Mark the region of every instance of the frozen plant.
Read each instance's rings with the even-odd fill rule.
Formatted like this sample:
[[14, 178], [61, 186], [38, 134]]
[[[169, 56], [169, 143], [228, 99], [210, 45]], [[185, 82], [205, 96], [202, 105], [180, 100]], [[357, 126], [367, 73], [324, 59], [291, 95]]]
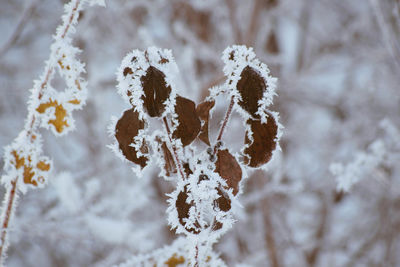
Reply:
[[[197, 106], [194, 102], [178, 94], [176, 82], [178, 69], [170, 50], [151, 47], [144, 51], [134, 50], [124, 58], [118, 72], [118, 93], [133, 107], [124, 112], [119, 120], [115, 119], [109, 130], [115, 138], [115, 142], [111, 147], [121, 158], [132, 162], [134, 171], [141, 176], [145, 168], [152, 164], [159, 164], [162, 178], [175, 183], [176, 189], [169, 196], [167, 213], [169, 225], [179, 234], [183, 234], [187, 237], [179, 242], [179, 246], [174, 243], [169, 250], [149, 256], [139, 256], [126, 263], [130, 266], [149, 266], [161, 266], [174, 259], [181, 264], [192, 266], [224, 266], [212, 251], [212, 246], [234, 223], [234, 213], [239, 204], [237, 198], [242, 191], [241, 182], [246, 176], [247, 170], [265, 166], [279, 147], [282, 126], [278, 122], [279, 114], [268, 109], [275, 95], [276, 79], [270, 76], [268, 67], [257, 59], [252, 48], [234, 45], [223, 52], [224, 72], [227, 79], [223, 85], [212, 88], [210, 96]], [[229, 145], [223, 142], [223, 135], [226, 131], [232, 111], [238, 112], [242, 117], [245, 134], [239, 142], [243, 143], [241, 151], [233, 151]], [[230, 102], [215, 140], [210, 140], [209, 129], [209, 121], [218, 95], [226, 94]], [[205, 148], [196, 141], [198, 139], [205, 144]]]
[[[0, 265], [4, 265], [8, 244], [8, 233], [13, 215], [16, 208], [19, 192], [26, 193], [29, 188], [43, 188], [48, 181], [48, 174], [52, 169], [52, 160], [42, 154], [42, 140], [39, 128], [43, 127], [52, 131], [57, 137], [65, 134], [74, 128], [74, 121], [71, 114], [73, 110], [82, 108], [86, 100], [86, 83], [81, 76], [84, 71], [84, 64], [75, 57], [81, 51], [72, 45], [71, 35], [75, 32], [75, 27], [78, 21], [79, 13], [83, 8], [85, 4], [97, 4], [104, 5], [104, 1], [94, 0], [73, 0], [64, 6], [65, 12], [62, 18], [62, 23], [57, 29], [51, 49], [50, 56], [46, 63], [43, 74], [34, 83], [28, 105], [28, 115], [23, 129], [12, 143], [5, 148], [5, 157], [4, 173], [1, 178], [1, 182], [6, 188], [6, 192], [2, 207], [1, 217], [0, 256]], [[65, 91], [58, 91], [52, 87], [51, 82], [56, 72], [65, 80], [66, 87]]]

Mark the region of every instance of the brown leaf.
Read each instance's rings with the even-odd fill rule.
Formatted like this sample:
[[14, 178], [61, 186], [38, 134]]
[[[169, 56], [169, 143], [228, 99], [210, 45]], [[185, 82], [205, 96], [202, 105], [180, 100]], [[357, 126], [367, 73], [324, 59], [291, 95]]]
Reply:
[[260, 118], [256, 113], [258, 109], [258, 100], [262, 99], [263, 94], [266, 89], [266, 85], [263, 78], [256, 70], [249, 66], [246, 66], [241, 73], [241, 77], [237, 84], [237, 89], [242, 99], [238, 103], [242, 108], [248, 112], [255, 118]]
[[159, 144], [159, 152], [162, 152], [162, 157], [164, 160], [164, 167], [166, 175], [169, 177], [175, 173], [177, 173], [177, 169], [171, 152], [168, 148], [166, 142], [163, 142], [161, 139], [157, 138], [156, 139], [156, 140]]
[[216, 101], [212, 100], [210, 101], [205, 101], [199, 104], [196, 109], [196, 112], [200, 119], [204, 122], [201, 128], [200, 134], [198, 135], [199, 139], [205, 143], [210, 146], [209, 135], [209, 131], [208, 127], [209, 117], [210, 110], [214, 107]]
[[184, 162], [182, 165], [184, 173], [185, 171], [186, 177], [187, 177], [192, 174], [193, 174], [192, 169], [191, 171], [190, 166], [188, 162]]
[[144, 102], [144, 106], [148, 113], [152, 117], [159, 117], [163, 112], [165, 108], [165, 102], [168, 98], [171, 91], [171, 87], [166, 84], [165, 80], [165, 76], [163, 72], [152, 66], [150, 66], [147, 70], [145, 75], [141, 77], [141, 81], [144, 92], [144, 96], [141, 98]]
[[126, 76], [129, 74], [133, 74], [133, 72], [131, 68], [127, 67], [125, 67], [123, 71], [123, 75]]
[[[143, 169], [147, 164], [148, 158], [144, 156], [137, 157], [137, 152], [134, 147], [130, 146], [134, 142], [134, 137], [138, 135], [139, 130], [144, 128], [144, 121], [139, 119], [139, 113], [132, 108], [124, 112], [122, 116], [119, 120], [116, 125], [115, 132], [115, 136], [119, 144], [119, 147], [125, 157], [130, 161], [140, 165]], [[141, 153], [146, 153], [148, 149], [146, 145], [141, 148]]]
[[[231, 201], [228, 195], [220, 188], [216, 188], [219, 196], [214, 202], [213, 204], [214, 208], [218, 207], [220, 211], [227, 212], [231, 209]], [[215, 219], [211, 227], [212, 231], [216, 231], [220, 230], [223, 226], [223, 223], [222, 223], [215, 218], [213, 219]]]
[[221, 229], [223, 226], [224, 225], [220, 222], [216, 220], [216, 222], [215, 220], [212, 226], [212, 231], [216, 231]]
[[266, 163], [271, 159], [272, 153], [276, 148], [276, 140], [278, 128], [276, 122], [272, 115], [268, 115], [267, 123], [263, 124], [258, 120], [253, 120], [249, 119], [246, 123], [250, 125], [254, 141], [252, 143], [248, 136], [248, 132], [246, 132], [245, 140], [245, 144], [250, 145], [244, 151], [245, 157], [244, 162], [251, 167], [258, 167]]
[[239, 190], [239, 183], [242, 178], [242, 171], [239, 164], [236, 160], [234, 156], [230, 154], [230, 152], [226, 149], [224, 150], [219, 150], [217, 153], [217, 160], [215, 166], [215, 170], [227, 183], [228, 187], [233, 189], [233, 194], [236, 195]]
[[188, 197], [187, 186], [185, 186], [183, 191], [181, 191], [178, 195], [176, 203], [176, 206], [178, 214], [178, 218], [181, 225], [185, 227], [186, 230], [192, 233], [196, 234], [200, 233], [200, 226], [198, 222], [196, 220], [195, 225], [197, 229], [191, 228], [187, 228], [185, 223], [184, 220], [185, 219], [189, 218], [189, 212], [190, 208], [194, 205], [193, 200], [191, 203], [187, 203], [186, 201]]
[[231, 208], [231, 201], [228, 195], [219, 188], [217, 188], [218, 195], [221, 196], [215, 200], [214, 205], [216, 206], [222, 211], [226, 212], [230, 210]]
[[179, 124], [176, 129], [173, 133], [173, 138], [177, 139], [177, 138], [181, 139], [182, 145], [185, 146], [190, 144], [198, 135], [200, 131], [201, 125], [200, 119], [199, 119], [195, 109], [195, 103], [188, 99], [177, 95], [176, 101], [175, 110], [178, 116], [178, 120]]

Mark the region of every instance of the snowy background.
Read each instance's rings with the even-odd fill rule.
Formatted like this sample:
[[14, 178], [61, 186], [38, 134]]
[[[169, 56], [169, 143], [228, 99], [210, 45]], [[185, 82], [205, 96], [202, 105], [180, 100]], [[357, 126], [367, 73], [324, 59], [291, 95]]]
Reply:
[[[268, 165], [268, 170], [251, 172], [239, 199], [243, 206], [232, 229], [225, 234], [214, 249], [229, 266], [400, 266], [400, 142], [400, 3], [393, 0], [301, 0], [210, 0], [198, 1], [170, 0], [106, 1], [106, 8], [96, 6], [87, 8], [81, 15], [73, 43], [83, 51], [79, 57], [86, 65], [89, 92], [87, 104], [82, 110], [73, 112], [77, 129], [62, 138], [43, 129], [44, 152], [54, 160], [54, 168], [48, 187], [32, 191], [22, 196], [11, 228], [8, 266], [108, 266], [121, 263], [140, 253], [150, 252], [171, 243], [177, 236], [167, 226], [167, 194], [174, 189], [173, 185], [158, 177], [159, 170], [155, 167], [139, 180], [127, 164], [118, 159], [106, 146], [113, 142], [106, 132], [112, 116], [118, 116], [128, 107], [116, 92], [116, 71], [125, 55], [133, 49], [144, 49], [152, 45], [171, 49], [180, 71], [179, 87], [185, 90], [180, 93], [198, 103], [207, 96], [209, 87], [223, 82], [221, 53], [226, 47], [236, 43], [252, 46], [259, 59], [270, 67], [272, 75], [280, 80], [272, 110], [280, 112], [281, 122], [285, 128], [281, 143], [282, 150]], [[10, 144], [22, 129], [27, 113], [27, 102], [33, 82], [42, 73], [56, 27], [59, 23], [65, 1], [45, 0], [0, 0], [0, 147]], [[223, 104], [214, 112], [211, 127], [216, 128], [225, 111]], [[236, 113], [229, 125], [233, 127], [241, 121]], [[5, 164], [0, 155], [0, 168]]]

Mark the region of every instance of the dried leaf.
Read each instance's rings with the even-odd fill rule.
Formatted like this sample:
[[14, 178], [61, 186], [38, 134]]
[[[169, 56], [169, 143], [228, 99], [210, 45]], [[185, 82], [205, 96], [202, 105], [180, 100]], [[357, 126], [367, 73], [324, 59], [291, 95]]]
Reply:
[[226, 212], [230, 210], [231, 208], [231, 201], [229, 197], [224, 191], [219, 188], [217, 188], [218, 195], [221, 196], [215, 200], [214, 205], [215, 206], [216, 206], [222, 211]]
[[65, 108], [60, 104], [56, 101], [54, 101], [50, 99], [49, 102], [40, 104], [38, 108], [36, 110], [41, 114], [45, 112], [48, 108], [53, 107], [55, 108], [55, 119], [53, 120], [49, 120], [48, 123], [53, 125], [58, 133], [59, 133], [63, 132], [64, 128], [69, 126], [66, 120], [65, 119], [67, 115], [67, 112]]
[[246, 66], [241, 73], [241, 77], [237, 84], [237, 89], [242, 99], [238, 103], [242, 108], [248, 112], [255, 118], [260, 118], [256, 113], [258, 109], [258, 102], [263, 96], [264, 91], [266, 90], [266, 86], [265, 82], [263, 78], [256, 70], [249, 66]]
[[[123, 154], [128, 160], [140, 165], [143, 169], [147, 164], [148, 158], [144, 156], [137, 157], [137, 152], [134, 147], [130, 146], [134, 140], [134, 137], [138, 135], [139, 130], [144, 128], [144, 121], [139, 119], [139, 113], [133, 109], [126, 110], [123, 115], [119, 120], [116, 125], [115, 132], [115, 136], [119, 144], [119, 147]], [[147, 152], [147, 146], [143, 146], [141, 150], [142, 154], [143, 153]]]
[[230, 152], [226, 149], [224, 150], [219, 150], [217, 153], [217, 160], [215, 166], [215, 170], [227, 183], [228, 187], [233, 189], [233, 194], [236, 195], [239, 190], [239, 183], [242, 178], [242, 171], [239, 164], [234, 156], [230, 154]]
[[[14, 150], [11, 152], [14, 158], [15, 163], [14, 164], [15, 168], [18, 169], [23, 168], [23, 180], [25, 184], [30, 184], [34, 186], [38, 186], [38, 184], [36, 180], [34, 180], [34, 176], [39, 172], [37, 171], [43, 171], [48, 172], [50, 169], [50, 164], [47, 159], [46, 161], [45, 159], [41, 160], [36, 164], [35, 169], [32, 165], [32, 161], [29, 155], [27, 158], [19, 156], [18, 152]], [[39, 177], [37, 178], [40, 183], [44, 183], [44, 179], [43, 177]]]
[[251, 128], [253, 141], [252, 143], [248, 136], [248, 132], [246, 132], [245, 140], [245, 144], [250, 145], [244, 151], [245, 157], [244, 159], [245, 163], [251, 167], [258, 167], [266, 163], [271, 159], [272, 153], [276, 147], [276, 140], [278, 128], [275, 120], [272, 115], [268, 115], [267, 123], [263, 124], [258, 120], [253, 120], [249, 119], [247, 122]]
[[179, 256], [178, 258], [178, 255], [174, 253], [168, 260], [164, 262], [165, 265], [169, 267], [176, 267], [181, 264], [185, 263], [185, 258], [183, 256]]
[[199, 139], [205, 143], [210, 146], [209, 135], [209, 131], [208, 127], [209, 117], [210, 110], [214, 107], [216, 101], [212, 100], [210, 101], [205, 101], [199, 104], [196, 109], [196, 112], [199, 118], [204, 122], [201, 128], [199, 136], [198, 135]]
[[[217, 190], [219, 197], [215, 200], [213, 204], [214, 208], [218, 207], [220, 211], [227, 212], [231, 209], [231, 201], [229, 197], [221, 188], [217, 188]], [[211, 228], [213, 232], [221, 229], [223, 227], [223, 223], [222, 223], [215, 218]]]
[[191, 171], [189, 163], [185, 162], [182, 164], [183, 169], [184, 173], [185, 171], [186, 177], [189, 177], [189, 175], [193, 174], [192, 169]]
[[33, 172], [33, 168], [28, 166], [24, 166], [24, 173], [23, 171], [24, 183], [27, 184], [31, 184], [35, 186], [37, 186], [38, 185], [36, 181], [32, 179], [34, 177], [35, 173]]
[[176, 206], [178, 214], [178, 218], [181, 225], [185, 227], [186, 230], [194, 234], [199, 234], [200, 232], [200, 226], [196, 220], [195, 224], [197, 229], [191, 228], [187, 228], [185, 223], [184, 220], [185, 219], [189, 218], [189, 212], [190, 208], [194, 205], [193, 200], [191, 203], [187, 203], [186, 201], [188, 197], [187, 186], [185, 186], [183, 191], [181, 191], [178, 195], [176, 203]]
[[223, 224], [222, 223], [218, 221], [214, 221], [213, 225], [212, 226], [212, 230], [215, 231], [220, 230], [223, 226]]
[[125, 67], [123, 71], [123, 75], [126, 76], [129, 74], [133, 74], [133, 72], [131, 68], [127, 67]]
[[144, 102], [144, 106], [148, 113], [152, 117], [160, 117], [163, 112], [165, 108], [165, 102], [168, 98], [171, 92], [171, 87], [166, 84], [165, 78], [165, 74], [156, 68], [151, 65], [147, 70], [145, 75], [141, 77], [141, 81], [144, 91], [144, 95], [142, 98]]
[[39, 161], [36, 166], [39, 169], [43, 171], [49, 171], [50, 169], [50, 164], [45, 162], [46, 161]]
[[177, 95], [176, 101], [175, 110], [178, 116], [178, 120], [179, 124], [178, 124], [176, 129], [173, 133], [173, 138], [177, 139], [181, 139], [182, 145], [185, 146], [189, 145], [198, 135], [200, 131], [201, 125], [200, 119], [199, 119], [195, 109], [195, 103], [188, 99]]
[[166, 142], [163, 142], [161, 139], [157, 138], [156, 137], [156, 141], [159, 143], [159, 152], [162, 152], [162, 157], [164, 161], [164, 167], [166, 175], [169, 177], [175, 173], [177, 173], [177, 169], [171, 152], [168, 148]]
[[82, 102], [81, 101], [77, 99], [73, 99], [69, 101], [68, 102], [68, 103], [76, 105], [78, 105]]

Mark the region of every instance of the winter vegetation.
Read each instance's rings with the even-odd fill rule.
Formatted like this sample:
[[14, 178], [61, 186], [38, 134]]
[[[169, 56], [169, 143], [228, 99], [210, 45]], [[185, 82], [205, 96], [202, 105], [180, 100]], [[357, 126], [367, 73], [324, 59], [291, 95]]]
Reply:
[[0, 1], [0, 103], [1, 191], [2, 197], [0, 243], [1, 264], [9, 266], [299, 266], [400, 266], [400, 75], [400, 3], [393, 0], [348, 1], [240, 0], [141, 0], [121, 1], [77, 0], [65, 1], [43, 0]]

